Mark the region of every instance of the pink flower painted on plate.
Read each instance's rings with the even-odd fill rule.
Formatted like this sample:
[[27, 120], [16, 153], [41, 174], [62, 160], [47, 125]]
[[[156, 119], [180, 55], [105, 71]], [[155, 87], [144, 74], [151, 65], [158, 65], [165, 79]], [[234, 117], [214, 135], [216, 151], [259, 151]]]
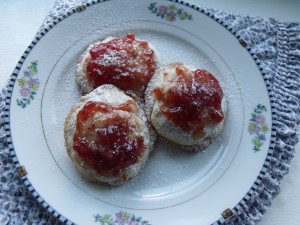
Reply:
[[21, 98], [16, 100], [17, 101], [17, 105], [23, 108], [24, 108], [31, 103], [30, 102], [35, 99], [34, 98], [37, 93], [36, 91], [38, 90], [40, 84], [39, 80], [36, 76], [38, 72], [38, 61], [33, 61], [35, 62], [31, 62], [27, 69], [23, 71], [23, 75], [24, 76], [19, 79], [18, 78], [18, 83], [20, 90], [19, 90]]
[[256, 115], [256, 116], [255, 120], [257, 124], [264, 124], [265, 120], [265, 116], [261, 114], [260, 114]]
[[267, 112], [267, 108], [263, 105], [259, 104], [254, 108], [254, 113], [251, 114], [252, 116], [249, 122], [248, 127], [248, 131], [251, 136], [255, 136], [252, 138], [253, 150], [256, 152], [260, 151], [264, 143], [267, 139], [266, 133], [269, 131], [269, 127], [267, 123], [266, 124], [266, 119], [264, 115], [262, 114]]
[[162, 5], [160, 7], [159, 5], [158, 11], [159, 9], [159, 13], [164, 14], [166, 14], [168, 9], [166, 6]]
[[135, 221], [131, 221], [127, 224], [130, 225], [139, 225], [139, 223]]
[[20, 89], [20, 93], [22, 97], [26, 98], [26, 97], [30, 96], [31, 92], [31, 89], [26, 87], [24, 87]]
[[98, 222], [98, 224], [105, 225], [152, 225], [149, 223], [150, 222], [141, 218], [143, 217], [137, 217], [133, 214], [128, 213], [123, 211], [119, 211], [121, 212], [115, 213], [115, 218], [109, 214], [101, 215], [98, 214], [94, 216], [95, 220], [95, 222]]
[[156, 3], [151, 3], [148, 8], [152, 13], [156, 15], [156, 16], [171, 22], [178, 20], [184, 21], [185, 20], [192, 20], [192, 14], [189, 13], [182, 8], [177, 6], [175, 3], [167, 5], [159, 5]]

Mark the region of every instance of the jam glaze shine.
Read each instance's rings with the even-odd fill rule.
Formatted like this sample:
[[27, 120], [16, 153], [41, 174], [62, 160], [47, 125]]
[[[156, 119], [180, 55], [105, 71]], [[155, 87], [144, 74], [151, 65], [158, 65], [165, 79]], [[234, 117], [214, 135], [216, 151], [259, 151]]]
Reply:
[[89, 51], [91, 58], [89, 62], [86, 66], [87, 77], [94, 89], [95, 88], [103, 84], [112, 84], [125, 91], [130, 90], [140, 93], [144, 91], [156, 68], [156, 64], [153, 50], [149, 46], [148, 42], [137, 40], [134, 34], [129, 33], [124, 37], [117, 37], [102, 43], [96, 44]]
[[[76, 128], [73, 138], [73, 148], [87, 165], [97, 171], [97, 173], [103, 176], [121, 176], [121, 171], [131, 165], [137, 163], [141, 154], [145, 151], [144, 139], [139, 133], [136, 123], [132, 122], [132, 114], [137, 112], [136, 104], [133, 100], [129, 100], [124, 103], [117, 105], [112, 105], [107, 103], [90, 101], [86, 103], [77, 115]], [[126, 181], [126, 176], [122, 178]]]
[[159, 103], [161, 113], [165, 118], [173, 123], [184, 131], [190, 133], [194, 138], [206, 136], [205, 129], [207, 126], [216, 125], [222, 122], [225, 116], [222, 110], [222, 101], [224, 94], [219, 82], [212, 74], [205, 70], [197, 69], [193, 71], [189, 71], [187, 68], [180, 64], [176, 66], [174, 77], [167, 72], [164, 73], [164, 87], [156, 87], [153, 91], [153, 93]]

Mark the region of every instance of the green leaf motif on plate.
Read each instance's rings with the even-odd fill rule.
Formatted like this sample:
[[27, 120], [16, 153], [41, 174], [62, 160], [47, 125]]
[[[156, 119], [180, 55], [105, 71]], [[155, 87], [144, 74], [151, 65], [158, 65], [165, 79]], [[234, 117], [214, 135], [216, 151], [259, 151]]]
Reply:
[[265, 116], [262, 114], [265, 112], [267, 112], [267, 110], [265, 106], [260, 104], [258, 104], [254, 110], [254, 113], [251, 114], [251, 118], [249, 122], [248, 129], [249, 134], [255, 137], [252, 138], [252, 144], [254, 145], [253, 149], [256, 153], [257, 152], [261, 150], [261, 148], [266, 140], [266, 134], [269, 130], [269, 127], [267, 123], [266, 122]]
[[157, 6], [157, 3], [151, 3], [148, 8], [152, 13], [156, 15], [156, 16], [171, 22], [176, 21], [176, 19], [182, 20], [192, 20], [192, 15], [188, 13], [184, 10], [180, 8], [177, 8], [176, 4], [164, 5]]
[[40, 83], [38, 78], [36, 78], [38, 71], [38, 61], [33, 61], [35, 62], [31, 62], [27, 69], [23, 71], [23, 75], [20, 79], [16, 80], [18, 81], [18, 85], [20, 89], [19, 92], [21, 97], [16, 100], [18, 106], [22, 108], [24, 108], [31, 103], [32, 100], [34, 100], [36, 94], [39, 87]]
[[150, 221], [143, 220], [142, 217], [136, 217], [134, 214], [130, 215], [132, 214], [125, 212], [121, 211], [117, 213], [116, 213], [114, 218], [110, 215], [106, 214], [103, 216], [102, 216], [98, 214], [94, 216], [95, 220], [95, 224], [97, 222], [98, 224], [103, 225], [152, 225], [148, 222]]

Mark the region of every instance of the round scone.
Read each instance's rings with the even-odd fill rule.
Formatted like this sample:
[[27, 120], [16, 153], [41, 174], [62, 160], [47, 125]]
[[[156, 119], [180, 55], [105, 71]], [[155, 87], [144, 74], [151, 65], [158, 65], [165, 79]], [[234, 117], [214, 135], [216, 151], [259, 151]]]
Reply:
[[182, 63], [172, 63], [156, 71], [148, 85], [145, 96], [145, 109], [148, 119], [158, 133], [167, 140], [182, 146], [187, 150], [192, 151], [198, 151], [208, 146], [211, 142], [222, 130], [227, 110], [227, 103], [226, 98], [219, 82], [213, 75], [205, 70], [201, 70]]
[[87, 94], [99, 86], [105, 84], [112, 84], [124, 91], [128, 92], [132, 92], [139, 97], [143, 97], [146, 88], [149, 81], [153, 75], [157, 67], [157, 61], [154, 51], [146, 41], [138, 40], [136, 39], [134, 34], [129, 33], [124, 37], [109, 37], [100, 42], [100, 41], [90, 45], [85, 52], [81, 56], [76, 71], [76, 80], [80, 86], [82, 94]]
[[87, 179], [91, 181], [98, 181], [108, 183], [112, 185], [118, 185], [137, 175], [144, 165], [153, 147], [154, 140], [150, 132], [148, 123], [143, 110], [140, 107], [134, 100], [119, 89], [112, 85], [102, 85], [87, 95], [83, 96], [80, 102], [74, 105], [69, 112], [65, 121], [64, 134], [66, 148], [69, 156], [80, 173]]

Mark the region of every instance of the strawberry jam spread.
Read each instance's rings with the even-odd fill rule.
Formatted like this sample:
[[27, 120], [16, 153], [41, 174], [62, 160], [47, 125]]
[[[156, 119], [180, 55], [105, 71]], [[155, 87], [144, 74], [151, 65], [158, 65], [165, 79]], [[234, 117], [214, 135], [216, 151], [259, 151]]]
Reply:
[[[205, 135], [204, 128], [208, 125], [218, 124], [223, 120], [224, 116], [221, 106], [223, 96], [223, 92], [219, 83], [213, 75], [205, 70], [198, 69], [191, 72], [182, 66], [176, 66], [176, 79], [171, 83], [171, 87], [167, 89], [159, 88], [154, 88], [154, 95], [156, 96], [157, 100], [161, 102], [160, 109], [162, 113], [165, 117], [183, 130], [190, 133], [194, 136], [201, 137]], [[169, 73], [165, 73], [164, 76], [167, 77]]]
[[154, 59], [154, 52], [145, 41], [140, 41], [135, 39], [135, 35], [129, 33], [123, 38], [114, 38], [107, 42], [94, 45], [90, 51], [91, 59], [86, 68], [89, 82], [91, 82], [94, 88], [95, 88], [103, 84], [112, 84], [123, 90], [143, 91], [146, 87], [148, 82], [154, 73], [156, 66]]
[[117, 176], [121, 170], [133, 164], [137, 163], [139, 157], [145, 149], [143, 137], [133, 134], [134, 126], [130, 124], [128, 116], [120, 115], [118, 112], [122, 111], [127, 112], [134, 112], [135, 110], [133, 101], [128, 101], [121, 105], [113, 106], [106, 103], [90, 101], [92, 102], [87, 102], [77, 115], [77, 119], [76, 130], [73, 138], [74, 144], [74, 149], [87, 165], [93, 168], [100, 174], [106, 176]]

